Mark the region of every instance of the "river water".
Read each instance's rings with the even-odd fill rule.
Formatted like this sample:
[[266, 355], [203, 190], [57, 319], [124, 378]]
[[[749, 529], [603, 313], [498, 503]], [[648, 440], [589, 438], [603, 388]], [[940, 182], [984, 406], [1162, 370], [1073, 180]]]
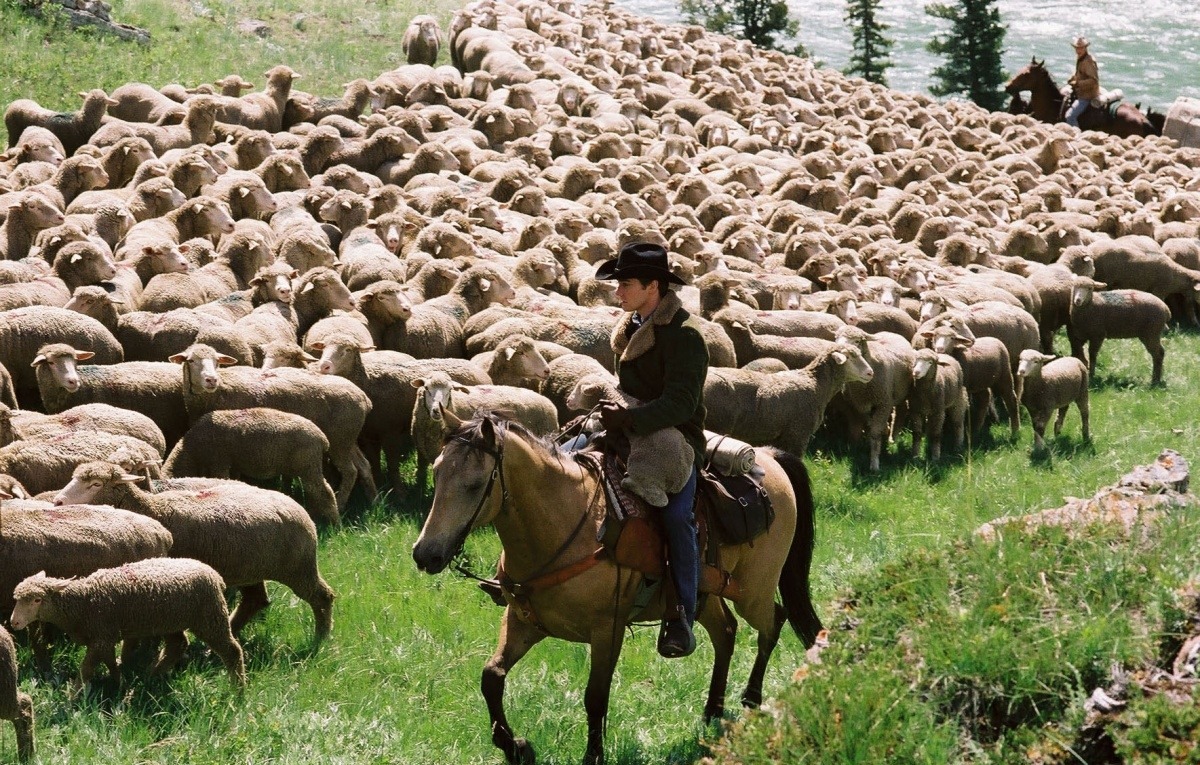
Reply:
[[[1009, 77], [1036, 56], [1044, 61], [1060, 86], [1074, 70], [1074, 54], [1069, 42], [1080, 33], [1091, 41], [1090, 53], [1098, 60], [1103, 88], [1122, 88], [1128, 100], [1165, 112], [1178, 95], [1200, 97], [1200, 8], [1195, 0], [1093, 0], [1089, 2], [1067, 2], [1055, 0], [1001, 0], [997, 6], [1008, 29], [1002, 62]], [[912, 0], [882, 0], [879, 18], [891, 27], [886, 33], [894, 40], [887, 83], [896, 90], [927, 93], [932, 71], [942, 60], [924, 49], [929, 38], [945, 29], [945, 23], [924, 14], [924, 3]], [[794, 16], [800, 19], [799, 39], [815, 59], [839, 70], [846, 66], [851, 52], [849, 33], [843, 18], [845, 1], [788, 0]], [[663, 21], [679, 21], [677, 0], [615, 0], [616, 4]]]

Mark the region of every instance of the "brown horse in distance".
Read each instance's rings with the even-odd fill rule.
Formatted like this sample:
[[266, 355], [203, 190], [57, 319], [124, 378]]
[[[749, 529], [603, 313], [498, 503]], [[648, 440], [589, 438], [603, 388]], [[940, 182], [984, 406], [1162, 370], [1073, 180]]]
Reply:
[[[1064, 97], [1042, 61], [1037, 61], [1035, 57], [1006, 84], [1005, 91], [1014, 97], [1014, 105], [1023, 91], [1029, 91], [1028, 113], [1037, 119], [1049, 123], [1058, 123], [1064, 120]], [[1134, 106], [1123, 102], [1118, 104], [1114, 115], [1110, 116], [1109, 109], [1090, 106], [1079, 119], [1080, 130], [1094, 130], [1109, 133], [1121, 137], [1154, 135], [1158, 134], [1150, 120]]]

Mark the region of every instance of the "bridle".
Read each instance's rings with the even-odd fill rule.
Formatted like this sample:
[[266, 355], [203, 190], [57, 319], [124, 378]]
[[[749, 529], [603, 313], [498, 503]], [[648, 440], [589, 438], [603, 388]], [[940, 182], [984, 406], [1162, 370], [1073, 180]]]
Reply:
[[499, 481], [501, 489], [501, 513], [510, 498], [510, 494], [505, 483], [503, 472], [503, 451], [504, 445], [501, 434], [497, 433], [497, 446], [495, 450], [488, 449], [472, 440], [459, 436], [454, 436], [451, 440], [459, 442], [470, 448], [492, 457], [495, 461], [494, 467], [475, 509], [460, 535], [451, 558], [458, 558], [462, 553], [465, 546], [466, 539], [491, 495], [495, 484]]

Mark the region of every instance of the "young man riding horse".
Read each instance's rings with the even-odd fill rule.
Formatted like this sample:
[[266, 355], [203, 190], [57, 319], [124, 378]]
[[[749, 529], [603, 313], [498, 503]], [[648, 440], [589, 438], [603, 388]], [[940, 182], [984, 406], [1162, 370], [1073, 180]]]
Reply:
[[1079, 118], [1093, 101], [1099, 98], [1101, 93], [1097, 63], [1088, 51], [1089, 41], [1084, 37], [1075, 37], [1072, 43], [1077, 57], [1075, 72], [1068, 81], [1076, 99], [1065, 115], [1065, 121], [1075, 127], [1079, 128]]
[[670, 569], [678, 600], [677, 611], [665, 617], [658, 641], [658, 653], [669, 658], [687, 656], [696, 649], [692, 626], [695, 621], [699, 572], [699, 555], [693, 510], [698, 470], [705, 447], [703, 390], [708, 366], [708, 352], [698, 322], [686, 311], [669, 285], [684, 283], [670, 271], [666, 251], [659, 245], [637, 241], [622, 248], [617, 259], [600, 264], [595, 278], [618, 280], [617, 296], [627, 314], [614, 331], [611, 344], [617, 356], [616, 369], [621, 391], [645, 403], [628, 409], [618, 404], [606, 404], [599, 413], [606, 430], [640, 435], [671, 427], [678, 428], [693, 451], [694, 466], [690, 477], [681, 492], [669, 496], [661, 516], [666, 532]]

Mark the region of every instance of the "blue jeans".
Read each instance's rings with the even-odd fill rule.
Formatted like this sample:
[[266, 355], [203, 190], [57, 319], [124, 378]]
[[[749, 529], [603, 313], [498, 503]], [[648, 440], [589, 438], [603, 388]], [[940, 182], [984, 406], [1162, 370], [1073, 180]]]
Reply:
[[1072, 126], [1078, 127], [1078, 122], [1079, 118], [1086, 110], [1090, 104], [1090, 100], [1080, 98], [1074, 102], [1068, 111], [1065, 117], [1065, 121]]
[[672, 579], [677, 591], [679, 603], [690, 625], [695, 622], [699, 572], [699, 556], [697, 534], [693, 511], [697, 482], [697, 469], [693, 467], [691, 475], [680, 493], [668, 494], [668, 502], [661, 512], [667, 538]]

